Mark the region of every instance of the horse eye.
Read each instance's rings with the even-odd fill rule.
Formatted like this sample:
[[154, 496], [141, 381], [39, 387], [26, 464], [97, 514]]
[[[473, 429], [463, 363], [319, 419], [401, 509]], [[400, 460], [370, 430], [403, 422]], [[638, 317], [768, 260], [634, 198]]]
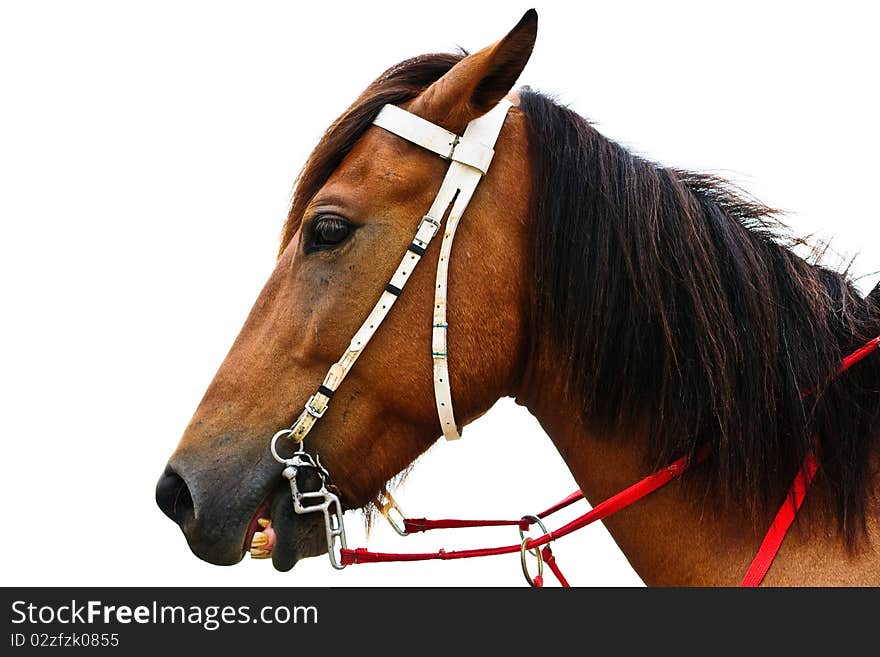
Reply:
[[351, 228], [347, 221], [337, 216], [328, 215], [319, 217], [314, 223], [312, 233], [312, 246], [317, 249], [331, 247], [341, 244], [351, 233]]

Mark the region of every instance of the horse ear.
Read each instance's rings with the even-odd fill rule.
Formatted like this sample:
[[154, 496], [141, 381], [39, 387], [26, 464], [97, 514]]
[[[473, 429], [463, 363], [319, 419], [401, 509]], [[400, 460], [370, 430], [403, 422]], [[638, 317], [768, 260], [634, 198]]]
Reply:
[[492, 45], [464, 58], [422, 93], [413, 104], [412, 111], [452, 131], [459, 132], [472, 120], [492, 109], [511, 89], [528, 61], [533, 49], [537, 33], [538, 15], [534, 9], [529, 9], [518, 23], [504, 38]]

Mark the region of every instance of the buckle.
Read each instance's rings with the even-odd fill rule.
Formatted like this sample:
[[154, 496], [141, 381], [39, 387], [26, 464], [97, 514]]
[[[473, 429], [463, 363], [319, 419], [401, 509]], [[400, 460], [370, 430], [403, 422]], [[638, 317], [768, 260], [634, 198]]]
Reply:
[[432, 216], [425, 214], [422, 219], [419, 226], [419, 231], [424, 224], [428, 224], [432, 226], [432, 237], [436, 235], [441, 226], [440, 222], [431, 217]]
[[304, 407], [306, 411], [310, 415], [316, 419], [321, 419], [325, 413], [329, 405], [325, 405], [323, 409], [319, 411], [318, 409], [314, 408], [313, 403], [315, 399], [315, 395], [311, 395]]
[[441, 225], [439, 221], [427, 214], [424, 215], [419, 224], [413, 242], [417, 246], [424, 249], [437, 233]]

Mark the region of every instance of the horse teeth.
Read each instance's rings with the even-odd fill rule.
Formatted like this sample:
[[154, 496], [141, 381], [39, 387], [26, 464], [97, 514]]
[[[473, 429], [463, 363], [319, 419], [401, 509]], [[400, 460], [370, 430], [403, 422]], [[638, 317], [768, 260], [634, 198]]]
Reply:
[[257, 522], [260, 526], [260, 527], [264, 528], [268, 527], [271, 522], [271, 520], [267, 518], [258, 518]]
[[253, 536], [251, 546], [259, 548], [268, 545], [269, 541], [269, 537], [266, 533], [262, 532], [255, 532]]
[[252, 548], [250, 551], [251, 559], [265, 559], [271, 557], [271, 550], [267, 550], [256, 548]]

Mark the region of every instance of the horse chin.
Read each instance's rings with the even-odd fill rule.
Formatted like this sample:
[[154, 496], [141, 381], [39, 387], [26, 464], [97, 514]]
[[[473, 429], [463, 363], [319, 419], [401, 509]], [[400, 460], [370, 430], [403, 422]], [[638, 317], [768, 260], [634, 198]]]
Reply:
[[275, 543], [271, 551], [272, 564], [277, 571], [288, 572], [300, 559], [326, 554], [327, 546], [323, 516], [321, 512], [299, 515], [294, 512], [289, 487], [285, 486], [282, 490], [275, 493], [270, 503], [271, 517], [271, 525], [275, 533]]

